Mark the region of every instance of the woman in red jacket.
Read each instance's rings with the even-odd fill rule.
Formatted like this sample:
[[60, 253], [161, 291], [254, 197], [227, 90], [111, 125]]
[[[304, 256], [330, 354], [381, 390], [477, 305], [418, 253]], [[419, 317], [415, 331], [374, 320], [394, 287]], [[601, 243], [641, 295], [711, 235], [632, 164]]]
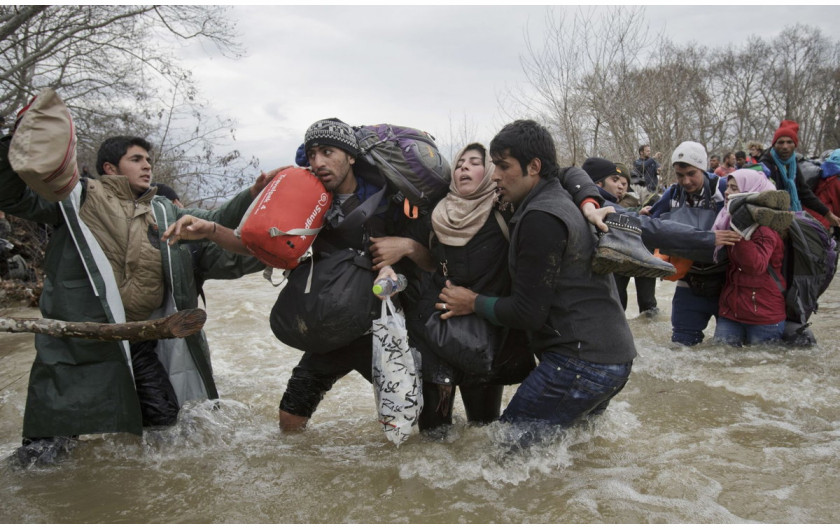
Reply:
[[[785, 302], [782, 292], [768, 270], [773, 269], [784, 286], [784, 281], [781, 270], [784, 256], [784, 244], [779, 234], [767, 226], [759, 226], [748, 236], [728, 249], [729, 263], [725, 285], [720, 296], [718, 316], [714, 339], [735, 346], [748, 345], [781, 340], [785, 322]], [[730, 217], [728, 210], [730, 199], [737, 193], [757, 192], [776, 189], [774, 185], [762, 172], [742, 168], [730, 174], [727, 181], [726, 203], [714, 225], [729, 227]]]

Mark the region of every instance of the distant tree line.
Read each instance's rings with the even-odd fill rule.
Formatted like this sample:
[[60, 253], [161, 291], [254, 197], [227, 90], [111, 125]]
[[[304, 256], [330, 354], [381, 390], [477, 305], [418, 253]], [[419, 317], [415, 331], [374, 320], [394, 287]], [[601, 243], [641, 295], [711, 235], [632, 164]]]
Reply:
[[[590, 155], [628, 162], [636, 158], [638, 145], [649, 144], [666, 159], [680, 142], [691, 139], [704, 144], [710, 154], [743, 149], [753, 139], [768, 145], [781, 119], [793, 119], [800, 124], [798, 152], [809, 155], [840, 147], [840, 44], [813, 27], [797, 24], [772, 37], [750, 36], [738, 45], [718, 46], [712, 41], [677, 46], [666, 34], [653, 35], [646, 23], [644, 8], [617, 7], [606, 10], [606, 16], [596, 17], [594, 9], [580, 8], [570, 17], [551, 9], [547, 11], [545, 38], [536, 43], [526, 38], [527, 50], [520, 61], [530, 90], [509, 91], [501, 96], [503, 108], [512, 109], [510, 117], [524, 112], [551, 127], [557, 141], [559, 158], [567, 164], [580, 164]], [[663, 172], [671, 170], [666, 162]]]

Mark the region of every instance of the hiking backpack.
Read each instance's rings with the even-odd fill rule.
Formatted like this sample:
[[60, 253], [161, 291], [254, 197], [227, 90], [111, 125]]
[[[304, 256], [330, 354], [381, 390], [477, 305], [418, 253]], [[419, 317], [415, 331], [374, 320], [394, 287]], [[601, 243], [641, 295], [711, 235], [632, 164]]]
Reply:
[[815, 190], [822, 174], [822, 170], [819, 159], [807, 159], [803, 157], [797, 157], [796, 162], [805, 183], [812, 191]]
[[[790, 226], [786, 245], [783, 272], [787, 285], [785, 295], [787, 320], [801, 325], [796, 332], [801, 334], [807, 327], [810, 316], [818, 310], [818, 297], [827, 289], [835, 274], [838, 261], [837, 243], [819, 221], [805, 211], [794, 212], [794, 219]], [[780, 282], [771, 269], [771, 274], [781, 289]]]
[[404, 205], [404, 211], [408, 217], [416, 218], [419, 212], [427, 212], [448, 192], [451, 178], [451, 170], [448, 162], [440, 153], [431, 134], [412, 128], [387, 124], [366, 126], [355, 126], [354, 131], [361, 151], [355, 169], [361, 177], [380, 186], [389, 185], [396, 189], [393, 200]]

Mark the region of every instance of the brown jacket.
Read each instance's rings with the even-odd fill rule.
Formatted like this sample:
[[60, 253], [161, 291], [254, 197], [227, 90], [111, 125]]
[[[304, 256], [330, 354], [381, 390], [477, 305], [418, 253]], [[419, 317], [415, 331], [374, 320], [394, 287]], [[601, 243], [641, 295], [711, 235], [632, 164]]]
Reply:
[[126, 177], [105, 175], [97, 179], [89, 179], [87, 189], [87, 195], [80, 210], [80, 216], [90, 229], [111, 264], [125, 310], [127, 321], [146, 320], [152, 312], [162, 304], [165, 287], [161, 263], [160, 242], [157, 225], [151, 207], [151, 202], [157, 188], [151, 188], [139, 198], [135, 198]]

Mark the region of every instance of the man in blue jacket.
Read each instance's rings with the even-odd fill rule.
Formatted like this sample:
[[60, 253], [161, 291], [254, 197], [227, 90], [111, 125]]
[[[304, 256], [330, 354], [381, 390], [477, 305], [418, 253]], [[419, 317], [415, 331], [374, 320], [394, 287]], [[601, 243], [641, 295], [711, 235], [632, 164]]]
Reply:
[[[666, 190], [660, 200], [651, 207], [642, 208], [641, 213], [656, 218], [668, 219], [693, 226], [702, 230], [710, 230], [719, 211], [724, 203], [725, 179], [707, 172], [708, 158], [705, 148], [697, 142], [685, 141], [676, 148], [672, 155], [672, 164], [678, 181]], [[683, 279], [678, 280], [672, 303], [672, 341], [689, 346], [701, 343], [704, 337], [703, 331], [712, 317], [717, 317], [719, 293], [725, 279], [726, 263], [714, 263], [713, 250], [694, 248], [689, 244], [682, 243], [666, 249], [659, 248], [665, 254], [679, 256], [695, 260], [692, 267]]]

